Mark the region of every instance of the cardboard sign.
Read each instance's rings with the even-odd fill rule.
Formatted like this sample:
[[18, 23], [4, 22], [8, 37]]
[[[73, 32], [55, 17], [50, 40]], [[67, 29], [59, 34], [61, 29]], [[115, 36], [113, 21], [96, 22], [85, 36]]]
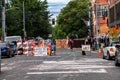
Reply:
[[82, 51], [90, 51], [90, 45], [82, 45]]
[[47, 56], [47, 47], [35, 47], [34, 50], [34, 56]]

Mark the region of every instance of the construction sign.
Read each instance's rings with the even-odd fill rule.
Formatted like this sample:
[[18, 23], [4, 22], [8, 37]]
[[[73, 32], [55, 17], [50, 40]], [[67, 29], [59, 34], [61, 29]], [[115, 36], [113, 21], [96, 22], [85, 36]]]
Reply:
[[47, 56], [47, 47], [34, 47], [34, 56]]
[[82, 45], [82, 51], [90, 51], [90, 45]]

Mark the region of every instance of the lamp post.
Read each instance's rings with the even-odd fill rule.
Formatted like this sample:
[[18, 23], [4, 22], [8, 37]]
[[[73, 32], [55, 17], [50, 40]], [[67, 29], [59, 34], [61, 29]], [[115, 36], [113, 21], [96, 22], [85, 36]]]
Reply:
[[3, 42], [6, 35], [5, 28], [6, 23], [5, 20], [6, 15], [5, 14], [5, 0], [2, 0], [2, 40]]
[[25, 22], [25, 0], [23, 0], [23, 28], [24, 38], [25, 40], [26, 35]]

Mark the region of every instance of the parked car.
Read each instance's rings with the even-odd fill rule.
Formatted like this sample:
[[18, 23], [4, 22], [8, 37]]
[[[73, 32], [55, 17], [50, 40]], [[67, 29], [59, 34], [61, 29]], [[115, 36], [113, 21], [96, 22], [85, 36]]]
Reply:
[[120, 47], [118, 47], [116, 52], [115, 55], [115, 63], [114, 61], [115, 65], [116, 66], [120, 66]]
[[103, 47], [102, 51], [103, 53], [103, 59], [105, 59], [109, 60], [115, 58], [115, 54], [117, 50], [117, 47], [120, 47], [120, 43], [116, 41], [111, 41], [113, 42], [109, 42], [111, 43], [107, 46]]
[[12, 43], [13, 43], [17, 46], [16, 47], [17, 52], [15, 53], [19, 54], [23, 54], [23, 50], [22, 41], [22, 37], [20, 36], [8, 36], [6, 37], [5, 38], [5, 42]]
[[11, 44], [4, 43], [0, 43], [1, 55], [2, 56], [13, 57], [15, 55], [14, 52], [14, 51]]

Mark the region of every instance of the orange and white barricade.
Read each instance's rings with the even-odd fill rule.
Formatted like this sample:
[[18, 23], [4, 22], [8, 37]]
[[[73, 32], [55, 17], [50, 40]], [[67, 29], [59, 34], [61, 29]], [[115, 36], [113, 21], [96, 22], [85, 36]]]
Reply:
[[50, 55], [51, 57], [52, 53], [52, 47], [51, 43], [50, 43], [47, 48], [47, 52], [49, 56]]
[[17, 44], [17, 50], [18, 48], [17, 53], [18, 54], [23, 54], [23, 45], [21, 40], [16, 40]]
[[35, 42], [31, 41], [27, 41], [23, 43], [23, 54], [32, 55], [34, 55], [33, 50], [34, 50]]

